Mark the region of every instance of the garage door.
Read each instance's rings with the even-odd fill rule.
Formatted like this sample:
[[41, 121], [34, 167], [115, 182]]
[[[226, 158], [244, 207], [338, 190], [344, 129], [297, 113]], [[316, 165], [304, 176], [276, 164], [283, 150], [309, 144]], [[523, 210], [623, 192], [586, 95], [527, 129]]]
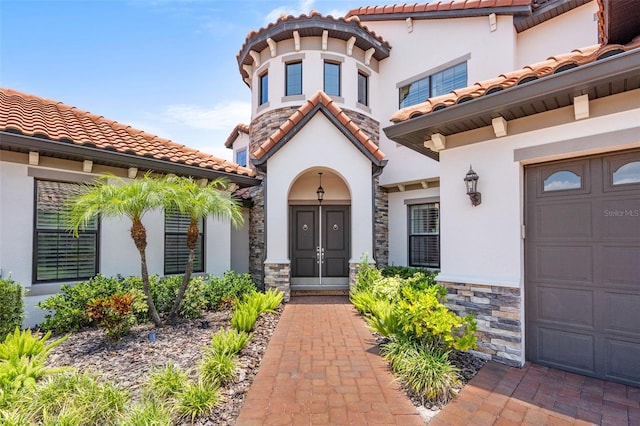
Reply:
[[599, 378], [640, 386], [640, 149], [626, 152], [525, 167], [526, 196], [525, 283], [526, 350], [528, 359], [541, 364]]

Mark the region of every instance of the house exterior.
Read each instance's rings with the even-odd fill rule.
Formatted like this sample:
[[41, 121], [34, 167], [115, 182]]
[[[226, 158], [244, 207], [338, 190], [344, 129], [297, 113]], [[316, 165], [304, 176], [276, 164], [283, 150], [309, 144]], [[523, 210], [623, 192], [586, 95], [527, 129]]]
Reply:
[[[252, 92], [252, 119], [241, 135], [236, 128], [226, 143], [237, 152], [248, 149], [250, 163], [264, 183], [253, 192], [250, 237], [250, 269], [257, 281], [289, 293], [307, 290], [324, 291], [348, 288], [364, 255], [381, 267], [390, 264], [428, 267], [440, 270], [438, 281], [449, 289], [449, 306], [461, 313], [474, 313], [479, 323], [479, 356], [520, 367], [528, 359], [579, 373], [639, 385], [640, 332], [637, 314], [638, 290], [637, 190], [634, 183], [614, 184], [634, 178], [638, 143], [638, 44], [622, 28], [638, 29], [639, 19], [629, 2], [557, 0], [487, 0], [355, 8], [344, 17], [322, 16], [315, 12], [296, 17], [284, 16], [266, 27], [249, 33], [237, 56], [240, 74]], [[613, 220], [622, 211], [622, 219], [608, 229], [619, 238], [610, 240], [585, 243], [586, 234], [607, 226], [571, 212], [610, 193], [620, 197], [604, 208]], [[603, 160], [619, 177], [593, 198], [583, 182], [595, 182]], [[471, 205], [463, 181], [471, 166], [480, 177], [481, 204]], [[576, 175], [567, 181], [583, 180], [578, 188], [546, 193], [543, 186], [564, 188], [567, 170]], [[596, 160], [579, 158], [575, 164], [550, 161], [599, 154]], [[624, 41], [603, 40], [617, 27]], [[614, 25], [617, 17], [627, 17], [627, 24]], [[577, 204], [566, 204], [568, 194], [575, 195]], [[545, 209], [555, 195], [559, 204]], [[575, 288], [589, 281], [590, 290]], [[599, 271], [608, 264], [609, 276]]]
[[[472, 0], [356, 8], [343, 17], [323, 16], [314, 11], [297, 17], [287, 16], [248, 34], [237, 56], [240, 75], [252, 93], [252, 122], [236, 126], [224, 144], [234, 152], [234, 165], [80, 111], [62, 117], [63, 121], [95, 122], [94, 132], [61, 131], [53, 118], [44, 132], [35, 113], [17, 119], [33, 96], [5, 92], [4, 97], [18, 96], [0, 115], [1, 156], [0, 267], [30, 287], [30, 304], [43, 296], [46, 286], [34, 277], [37, 200], [23, 195], [37, 193], [39, 181], [78, 181], [103, 171], [133, 177], [143, 170], [178, 173], [209, 179], [223, 174], [241, 187], [237, 193], [247, 201], [245, 230], [233, 230], [226, 224], [206, 224], [203, 272], [218, 273], [227, 268], [249, 271], [260, 286], [283, 290], [287, 301], [293, 292], [346, 291], [353, 283], [362, 258], [377, 265], [421, 266], [440, 271], [437, 280], [449, 290], [449, 306], [461, 314], [473, 313], [478, 323], [478, 356], [521, 367], [527, 359], [575, 372], [639, 386], [640, 382], [640, 319], [637, 308], [640, 299], [639, 184], [640, 117], [638, 13], [628, 0]], [[132, 247], [118, 252], [127, 223], [102, 221], [100, 235], [100, 270], [107, 275], [136, 273]], [[150, 255], [152, 273], [166, 273], [167, 221], [161, 214], [148, 218], [156, 240]], [[468, 196], [464, 181], [473, 179], [475, 170], [477, 189]], [[41, 109], [55, 107], [53, 102], [35, 98]], [[211, 241], [211, 227], [224, 236]]]
[[[67, 233], [61, 220], [61, 207], [65, 197], [80, 183], [90, 182], [101, 174], [108, 173], [126, 179], [132, 179], [149, 171], [158, 174], [172, 173], [207, 180], [223, 177], [241, 188], [254, 186], [258, 183], [252, 170], [62, 103], [8, 89], [0, 88], [0, 274], [24, 285], [27, 290], [25, 326], [34, 326], [43, 320], [45, 313], [34, 305], [56, 293], [61, 285], [88, 279], [98, 273], [108, 276], [141, 274], [139, 254], [129, 236], [129, 219], [102, 219], [76, 239]], [[240, 272], [248, 272], [247, 251], [247, 225], [242, 229], [233, 229], [229, 222], [208, 218], [204, 223], [195, 262], [196, 272], [220, 274], [231, 268]], [[142, 218], [148, 233], [147, 259], [150, 274], [163, 275], [183, 273], [187, 252], [184, 234], [189, 223], [178, 215], [167, 215], [155, 210]]]

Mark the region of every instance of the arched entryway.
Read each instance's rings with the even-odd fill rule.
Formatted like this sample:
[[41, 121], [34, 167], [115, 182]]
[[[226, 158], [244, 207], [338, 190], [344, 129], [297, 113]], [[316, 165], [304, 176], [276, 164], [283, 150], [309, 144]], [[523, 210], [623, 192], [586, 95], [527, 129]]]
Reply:
[[[349, 288], [349, 263], [351, 256], [351, 198], [349, 188], [343, 178], [334, 171], [324, 168], [314, 168], [301, 173], [291, 187], [288, 198], [289, 208], [289, 253], [291, 261], [291, 290], [343, 290]], [[322, 199], [319, 201], [318, 188], [322, 186]]]

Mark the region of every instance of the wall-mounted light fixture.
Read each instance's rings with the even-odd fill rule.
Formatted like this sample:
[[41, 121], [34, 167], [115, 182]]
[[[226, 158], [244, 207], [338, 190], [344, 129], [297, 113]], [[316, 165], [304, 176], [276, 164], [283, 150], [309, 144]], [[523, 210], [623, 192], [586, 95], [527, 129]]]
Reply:
[[319, 186], [316, 192], [319, 203], [322, 203], [325, 192], [321, 184], [321, 178], [323, 173], [322, 172], [318, 172], [319, 178]]
[[464, 179], [466, 186], [466, 190], [469, 197], [473, 206], [478, 206], [481, 202], [481, 193], [477, 191], [477, 184], [479, 177], [473, 170], [470, 164], [470, 168], [466, 175]]

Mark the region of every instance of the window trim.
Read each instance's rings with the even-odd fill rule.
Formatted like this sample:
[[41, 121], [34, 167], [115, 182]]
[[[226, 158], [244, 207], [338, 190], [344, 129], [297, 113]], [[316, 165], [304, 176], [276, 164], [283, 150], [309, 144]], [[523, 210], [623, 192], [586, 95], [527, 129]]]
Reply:
[[[263, 73], [258, 75], [258, 105], [261, 106], [265, 105], [269, 103], [269, 86], [268, 82], [269, 78], [268, 76], [269, 74], [267, 69]], [[264, 82], [265, 77], [266, 79], [266, 93], [263, 92]]]
[[[340, 98], [342, 95], [342, 86], [341, 82], [342, 76], [342, 63], [333, 60], [325, 59], [323, 62], [323, 90], [327, 95]], [[326, 65], [328, 64], [337, 66], [338, 72], [337, 80], [338, 90], [338, 94], [332, 94], [327, 91], [327, 80]]]
[[[100, 273], [101, 258], [100, 255], [101, 233], [101, 220], [99, 216], [96, 219], [97, 223], [96, 230], [78, 230], [79, 235], [95, 235], [95, 244], [96, 244], [94, 256], [95, 268], [95, 274], [88, 276], [80, 276], [72, 278], [38, 279], [38, 237], [41, 233], [58, 234], [67, 234], [70, 232], [65, 229], [55, 230], [38, 230], [37, 222], [38, 220], [38, 182], [49, 182], [80, 185], [82, 182], [59, 179], [34, 177], [33, 194], [33, 210], [32, 233], [32, 274], [31, 281], [34, 285], [62, 283], [79, 282], [92, 278]], [[28, 173], [30, 176], [33, 169], [33, 175], [38, 175], [38, 169], [29, 168]], [[74, 174], [69, 174], [68, 178], [73, 176], [70, 176]], [[45, 172], [41, 175], [47, 175]], [[91, 181], [91, 178], [86, 181]]]
[[[184, 269], [173, 272], [169, 272], [167, 268], [167, 235], [171, 236], [184, 235], [186, 238], [186, 232], [173, 232], [167, 233], [167, 219], [172, 212], [164, 211], [164, 225], [163, 229], [164, 233], [163, 240], [164, 245], [163, 250], [163, 269], [164, 275], [175, 275], [184, 274]], [[201, 256], [201, 268], [195, 269], [196, 262], [194, 257], [194, 266], [193, 273], [204, 273], [206, 270], [206, 246], [205, 242], [206, 236], [206, 218], [203, 218], [201, 226], [199, 227], [200, 232]], [[188, 253], [188, 249], [185, 244], [182, 248]]]
[[[285, 62], [285, 92], [284, 97], [298, 96], [303, 95], [304, 92], [303, 87], [303, 60], [294, 60], [296, 61]], [[289, 93], [289, 66], [296, 65], [300, 64], [300, 75], [299, 79], [300, 87], [300, 93]]]
[[[438, 197], [429, 197], [431, 198], [412, 200], [405, 200], [405, 202], [407, 213], [407, 265], [411, 267], [416, 267], [432, 269], [440, 269], [441, 265], [441, 239], [440, 214], [441, 210], [439, 204], [440, 202]], [[416, 235], [428, 235], [430, 236], [437, 235], [438, 243], [438, 259], [437, 266], [432, 266], [416, 265], [412, 263], [411, 247], [412, 237]], [[413, 207], [425, 205], [438, 204], [438, 229], [437, 234], [433, 233], [421, 233], [413, 234], [413, 225], [411, 212]]]

